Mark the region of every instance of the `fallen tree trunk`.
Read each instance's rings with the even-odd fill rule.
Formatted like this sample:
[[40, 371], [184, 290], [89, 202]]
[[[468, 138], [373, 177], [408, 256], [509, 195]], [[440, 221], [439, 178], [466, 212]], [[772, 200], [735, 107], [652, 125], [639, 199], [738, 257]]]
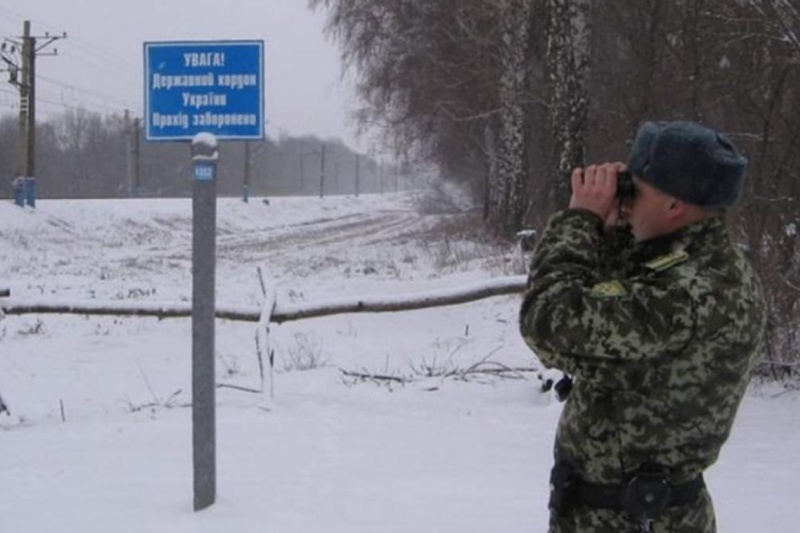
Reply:
[[[365, 312], [394, 312], [460, 304], [491, 297], [520, 293], [525, 289], [526, 276], [508, 276], [473, 285], [458, 288], [391, 296], [368, 296], [345, 298], [314, 303], [293, 303], [283, 304], [277, 302], [269, 320], [276, 323], [339, 314]], [[190, 317], [192, 312], [192, 302], [169, 303], [112, 301], [72, 301], [68, 302], [46, 301], [22, 301], [9, 298], [0, 300], [0, 312], [10, 315], [33, 314], [69, 314], [90, 315], [145, 316], [164, 318]], [[215, 312], [216, 318], [259, 323], [263, 308], [255, 307], [218, 306]]]

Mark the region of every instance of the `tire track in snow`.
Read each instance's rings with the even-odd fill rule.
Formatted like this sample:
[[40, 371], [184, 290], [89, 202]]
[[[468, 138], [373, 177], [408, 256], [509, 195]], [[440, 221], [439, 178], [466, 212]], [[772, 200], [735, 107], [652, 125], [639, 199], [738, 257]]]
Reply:
[[234, 241], [218, 242], [218, 256], [224, 260], [230, 260], [245, 256], [251, 261], [262, 254], [266, 257], [272, 254], [290, 252], [295, 249], [319, 249], [321, 254], [326, 248], [346, 246], [357, 247], [386, 240], [413, 231], [423, 225], [427, 225], [427, 220], [413, 213], [401, 212], [384, 213], [364, 214], [359, 220], [353, 220], [353, 216], [329, 221], [325, 224], [299, 231], [292, 231], [287, 234], [276, 234], [266, 235], [261, 232], [242, 236]]

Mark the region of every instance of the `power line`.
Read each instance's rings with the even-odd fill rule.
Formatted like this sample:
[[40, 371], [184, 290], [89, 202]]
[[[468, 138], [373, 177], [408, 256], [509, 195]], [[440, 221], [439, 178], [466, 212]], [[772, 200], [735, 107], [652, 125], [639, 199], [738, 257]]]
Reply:
[[16, 92], [0, 87], [0, 106], [7, 108], [14, 109], [16, 108], [17, 100], [18, 96]]
[[92, 47], [86, 45], [72, 46], [73, 38], [79, 42], [86, 42], [70, 33], [70, 46], [59, 50], [59, 54], [62, 58], [79, 62], [87, 66], [96, 71], [107, 71], [113, 68], [117, 73], [121, 73], [125, 78], [138, 83], [139, 79], [136, 74], [140, 68], [124, 60], [115, 57], [111, 54], [107, 53], [100, 53], [92, 49]]
[[[89, 54], [101, 59], [109, 64], [117, 66], [124, 65], [135, 70], [140, 67], [109, 52], [107, 48], [93, 43], [83, 38], [79, 31], [70, 30], [68, 27], [70, 35], [70, 45], [75, 48], [82, 49]], [[26, 20], [30, 20], [45, 28], [45, 30], [62, 26], [50, 24], [39, 18], [35, 18], [0, 7], [0, 13], [6, 12], [12, 15], [16, 23]], [[57, 31], [51, 30], [50, 33], [57, 33]]]
[[[67, 82], [36, 73], [36, 78], [42, 82], [43, 87], [37, 87], [35, 99], [41, 106], [46, 115], [53, 116], [61, 112], [65, 113], [75, 109], [83, 109], [105, 115], [119, 115], [123, 109], [130, 109], [141, 114], [142, 102], [132, 102], [126, 98]], [[94, 44], [79, 36], [71, 33], [68, 47], [59, 51], [62, 58], [82, 63], [93, 71], [108, 71], [110, 67], [122, 76], [115, 75], [116, 80], [120, 77], [128, 79], [138, 87], [141, 82], [140, 66], [119, 58], [105, 48]], [[31, 17], [4, 7], [0, 7], [0, 20], [11, 20], [16, 23], [32, 19]], [[35, 21], [38, 30], [53, 28], [52, 26], [38, 17]], [[16, 109], [20, 109], [17, 103], [0, 101], [0, 106]], [[7, 36], [7, 40], [21, 44], [23, 38], [16, 36]], [[14, 91], [4, 88], [2, 93], [11, 96], [17, 96]], [[3, 33], [14, 35], [13, 31], [4, 30]], [[50, 39], [49, 34], [58, 32], [48, 32], [46, 38]]]
[[11, 18], [14, 18], [15, 26], [26, 20], [31, 21], [36, 23], [37, 27], [43, 27], [46, 33], [56, 34], [60, 33], [60, 30], [54, 30], [58, 25], [50, 24], [40, 18], [31, 17], [29, 14], [25, 14], [6, 8], [0, 7], [0, 14], [5, 13]]
[[[70, 103], [61, 95], [47, 91], [37, 90], [37, 103], [52, 112], [46, 114], [51, 116], [59, 112], [66, 112], [73, 109], [84, 109], [101, 114], [121, 114], [124, 108], [120, 103], [112, 103], [98, 98], [99, 102], [94, 102], [82, 100]], [[17, 92], [0, 84], [0, 94], [8, 96], [10, 98], [0, 98], [0, 105], [12, 109], [17, 109], [19, 96]]]
[[[59, 51], [62, 56], [77, 60], [95, 69], [108, 70], [109, 66], [119, 72], [132, 81], [138, 83], [140, 78], [136, 75], [140, 67], [109, 52], [106, 48], [96, 45], [81, 37], [79, 33], [70, 31], [69, 47]], [[36, 19], [8, 9], [0, 7], [0, 15], [4, 12], [11, 15], [7, 18], [14, 19], [17, 23], [25, 20], [31, 20], [46, 30], [56, 27], [39, 18]], [[57, 34], [56, 30], [48, 33]], [[18, 40], [18, 36], [12, 39]], [[70, 52], [79, 52], [73, 54]]]
[[121, 69], [126, 70], [129, 68], [135, 71], [141, 67], [110, 53], [106, 50], [94, 45], [87, 41], [79, 37], [75, 37], [76, 48], [81, 48], [89, 54], [118, 67]]
[[69, 83], [64, 82], [48, 77], [39, 75], [39, 79], [66, 89], [88, 95], [95, 99], [106, 103], [130, 108], [133, 107], [129, 101], [109, 94], [85, 88]]

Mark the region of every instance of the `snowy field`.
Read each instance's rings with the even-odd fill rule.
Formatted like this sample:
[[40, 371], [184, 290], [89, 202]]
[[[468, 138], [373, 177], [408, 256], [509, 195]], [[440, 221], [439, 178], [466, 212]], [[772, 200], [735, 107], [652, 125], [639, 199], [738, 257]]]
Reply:
[[[12, 413], [0, 416], [0, 533], [101, 532], [196, 533], [227, 532], [524, 533], [546, 530], [546, 501], [553, 435], [561, 405], [539, 391], [535, 372], [512, 378], [472, 370], [537, 367], [537, 362], [520, 340], [515, 323], [519, 296], [501, 296], [467, 304], [398, 313], [339, 315], [272, 325], [276, 362], [274, 398], [225, 387], [217, 390], [218, 501], [213, 507], [195, 514], [192, 509], [190, 320], [56, 315], [6, 316], [0, 323], [0, 391]], [[412, 195], [276, 199], [268, 204], [221, 198], [218, 204], [217, 304], [258, 307], [263, 299], [257, 271], [260, 266], [281, 302], [311, 302], [355, 295], [393, 295], [452, 288], [523, 272], [519, 252], [471, 239], [472, 215], [422, 212]], [[35, 211], [0, 202], [0, 287], [10, 287], [14, 300], [184, 302], [191, 298], [191, 200], [41, 201]], [[727, 447], [707, 476], [722, 533], [796, 533], [794, 512], [800, 488], [800, 394], [765, 385], [751, 387]], [[217, 320], [216, 376], [220, 384], [252, 388], [260, 387], [253, 323]], [[360, 379], [353, 374], [386, 376], [392, 380]]]

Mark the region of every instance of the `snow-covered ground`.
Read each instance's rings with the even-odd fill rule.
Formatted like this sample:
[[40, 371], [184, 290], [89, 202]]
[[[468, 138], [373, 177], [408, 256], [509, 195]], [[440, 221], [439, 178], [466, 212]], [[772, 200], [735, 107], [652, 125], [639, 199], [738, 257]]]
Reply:
[[[540, 392], [533, 372], [519, 379], [474, 372], [452, 376], [457, 370], [537, 366], [516, 332], [517, 296], [501, 296], [461, 305], [398, 313], [340, 315], [272, 325], [272, 339], [276, 346], [275, 397], [227, 388], [217, 389], [218, 501], [199, 514], [192, 511], [190, 320], [172, 319], [38, 315], [6, 316], [0, 323], [0, 392], [12, 411], [0, 416], [0, 533], [102, 532], [427, 532], [544, 531], [552, 440], [561, 405]], [[217, 304], [258, 306], [263, 299], [256, 268], [260, 267], [281, 301], [312, 302], [357, 294], [383, 295], [446, 289], [522, 272], [518, 252], [469, 239], [469, 215], [420, 213], [412, 196], [368, 196], [356, 198], [276, 198], [269, 202], [221, 199], [218, 204]], [[191, 297], [191, 200], [40, 201], [35, 212], [0, 202], [0, 287], [10, 287], [13, 299], [181, 302]], [[800, 487], [800, 394], [771, 386], [754, 386], [747, 395], [730, 441], [708, 476], [722, 532], [796, 532], [793, 513]], [[256, 324], [217, 320], [217, 382], [251, 388], [260, 386], [254, 338]], [[400, 378], [407, 382], [359, 379], [342, 371]]]

